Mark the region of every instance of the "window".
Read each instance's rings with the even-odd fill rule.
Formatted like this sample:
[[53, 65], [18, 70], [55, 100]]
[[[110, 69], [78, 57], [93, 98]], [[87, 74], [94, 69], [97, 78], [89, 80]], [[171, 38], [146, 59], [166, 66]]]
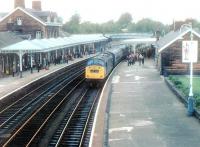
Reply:
[[104, 61], [97, 59], [92, 59], [88, 61], [87, 64], [88, 66], [93, 65], [97, 65], [104, 66]]
[[36, 31], [36, 39], [41, 39], [42, 35], [41, 31]]
[[18, 26], [22, 25], [22, 21], [21, 17], [18, 17], [17, 20], [17, 25], [20, 25]]

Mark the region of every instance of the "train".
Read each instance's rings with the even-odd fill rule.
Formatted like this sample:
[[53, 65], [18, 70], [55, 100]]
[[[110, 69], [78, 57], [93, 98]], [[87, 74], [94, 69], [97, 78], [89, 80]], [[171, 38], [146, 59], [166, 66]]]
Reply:
[[97, 56], [90, 59], [88, 61], [86, 65], [85, 72], [85, 76], [86, 80], [91, 86], [103, 83], [115, 66], [123, 60], [128, 54], [128, 48], [124, 45], [114, 45], [116, 46], [112, 46], [111, 48]]

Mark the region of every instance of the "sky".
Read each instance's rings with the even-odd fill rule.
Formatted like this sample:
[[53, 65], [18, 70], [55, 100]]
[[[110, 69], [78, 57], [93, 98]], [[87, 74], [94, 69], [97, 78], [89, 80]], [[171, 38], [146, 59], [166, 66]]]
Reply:
[[[81, 17], [81, 21], [88, 21], [96, 23], [101, 23], [106, 22], [110, 20], [114, 20], [115, 21], [119, 19], [120, 15], [127, 12], [131, 14], [133, 18], [133, 22], [136, 22], [144, 18], [149, 18], [154, 20], [159, 21], [165, 24], [172, 24], [174, 20], [183, 20], [187, 18], [192, 18], [200, 20], [200, 7], [199, 9], [200, 4], [199, 0], [42, 0], [42, 10], [49, 10], [57, 12], [60, 17], [62, 17], [64, 22], [68, 21], [73, 14], [78, 13]], [[0, 0], [0, 12], [8, 12], [12, 10], [14, 6], [14, 0]], [[32, 0], [26, 0], [26, 8], [31, 8]]]

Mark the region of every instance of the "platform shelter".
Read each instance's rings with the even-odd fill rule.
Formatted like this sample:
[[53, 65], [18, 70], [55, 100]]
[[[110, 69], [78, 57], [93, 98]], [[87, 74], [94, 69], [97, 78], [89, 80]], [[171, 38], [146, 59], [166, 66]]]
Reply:
[[11, 74], [19, 71], [22, 77], [22, 71], [31, 69], [31, 70], [38, 65], [40, 65], [42, 69], [43, 68], [47, 68], [48, 67], [50, 63], [59, 64], [65, 62], [67, 61], [65, 60], [73, 60], [73, 58], [79, 58], [87, 54], [92, 54], [98, 52], [99, 52], [106, 46], [108, 39], [106, 38], [102, 35], [98, 34], [93, 34], [95, 35], [73, 35], [69, 37], [57, 38], [42, 39], [26, 40], [4, 47], [0, 50], [3, 57], [1, 73], [4, 74]]

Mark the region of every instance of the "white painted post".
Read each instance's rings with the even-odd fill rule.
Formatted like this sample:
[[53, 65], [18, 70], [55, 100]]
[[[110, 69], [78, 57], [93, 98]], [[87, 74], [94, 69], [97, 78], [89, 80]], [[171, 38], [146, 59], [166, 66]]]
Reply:
[[86, 55], [86, 45], [84, 43], [84, 55]]
[[[193, 94], [193, 86], [192, 88], [193, 84], [193, 79], [192, 81], [193, 77], [193, 63], [191, 59], [190, 66], [190, 91], [189, 96], [191, 96], [192, 98]], [[192, 31], [190, 36], [191, 42], [193, 40], [193, 36]]]
[[23, 55], [21, 49], [19, 52], [20, 65], [20, 78], [22, 78], [22, 57]]
[[31, 63], [31, 73], [33, 73], [33, 62], [32, 53], [30, 53], [30, 55], [31, 59], [30, 57]]
[[2, 56], [2, 62], [3, 68], [2, 66], [3, 70], [2, 68], [4, 74], [5, 70], [5, 65], [4, 56]]
[[65, 49], [62, 49], [62, 62], [64, 63], [65, 51]]
[[42, 65], [42, 53], [40, 53], [40, 65]]
[[95, 48], [95, 44], [93, 42], [93, 53], [95, 54], [96, 53]]
[[58, 58], [58, 54], [56, 49], [56, 60]]

